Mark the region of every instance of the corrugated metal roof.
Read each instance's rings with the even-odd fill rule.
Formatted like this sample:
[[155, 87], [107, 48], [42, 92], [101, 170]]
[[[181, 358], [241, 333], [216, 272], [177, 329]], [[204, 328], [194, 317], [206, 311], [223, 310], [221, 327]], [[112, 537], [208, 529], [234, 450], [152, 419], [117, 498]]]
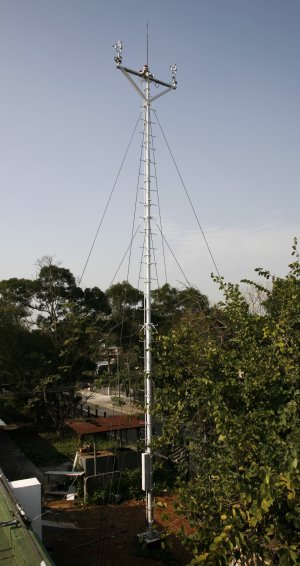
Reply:
[[88, 419], [84, 421], [80, 420], [70, 420], [66, 421], [66, 425], [72, 428], [79, 436], [99, 434], [113, 431], [135, 429], [143, 427], [145, 423], [144, 419], [141, 419], [135, 416], [127, 415], [115, 415], [110, 417], [101, 417]]

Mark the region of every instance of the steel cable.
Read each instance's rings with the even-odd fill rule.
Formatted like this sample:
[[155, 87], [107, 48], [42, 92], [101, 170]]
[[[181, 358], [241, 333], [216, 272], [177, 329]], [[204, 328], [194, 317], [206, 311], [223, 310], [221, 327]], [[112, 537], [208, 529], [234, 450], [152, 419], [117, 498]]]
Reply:
[[109, 205], [117, 183], [131, 144], [136, 131], [137, 126], [140, 120], [141, 112], [140, 112], [134, 128], [132, 133], [124, 155], [120, 166], [114, 183], [112, 188], [99, 224], [89, 252], [83, 269], [79, 281], [79, 285], [80, 285], [87, 267], [89, 261], [97, 239], [100, 230], [106, 214]]
[[175, 159], [169, 144], [163, 129], [158, 118], [157, 114], [155, 110], [153, 110], [162, 134], [166, 144], [172, 160], [181, 182], [188, 200], [191, 207], [197, 223], [202, 235], [210, 256], [218, 276], [221, 277], [215, 260], [208, 242], [203, 229], [201, 225], [197, 214], [194, 206], [183, 179], [178, 166]]

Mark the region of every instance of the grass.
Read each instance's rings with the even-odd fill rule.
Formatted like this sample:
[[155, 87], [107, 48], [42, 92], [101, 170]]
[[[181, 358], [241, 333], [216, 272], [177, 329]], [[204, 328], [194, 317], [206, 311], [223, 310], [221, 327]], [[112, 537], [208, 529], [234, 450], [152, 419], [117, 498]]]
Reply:
[[73, 436], [67, 435], [63, 438], [59, 438], [54, 434], [38, 432], [34, 427], [30, 427], [9, 431], [8, 434], [13, 441], [36, 466], [45, 466], [59, 464], [67, 460], [73, 461], [78, 445], [78, 440]]
[[73, 461], [76, 453], [79, 447], [79, 442], [77, 438], [70, 435], [60, 438], [53, 434], [47, 433], [41, 433], [40, 436], [44, 441], [49, 443], [52, 447], [54, 452], [60, 456], [58, 457], [64, 460], [68, 460]]
[[[94, 440], [92, 436], [86, 436], [81, 444], [77, 437], [72, 434], [72, 432], [67, 430], [64, 437], [58, 437], [55, 433], [43, 432], [34, 427], [27, 427], [9, 431], [8, 433], [13, 441], [22, 451], [27, 457], [31, 461], [37, 466], [51, 466], [67, 461], [73, 462], [76, 452], [82, 444], [91, 445], [92, 449]], [[104, 440], [96, 439], [96, 450], [113, 449], [119, 447], [119, 441], [112, 439], [108, 439]]]

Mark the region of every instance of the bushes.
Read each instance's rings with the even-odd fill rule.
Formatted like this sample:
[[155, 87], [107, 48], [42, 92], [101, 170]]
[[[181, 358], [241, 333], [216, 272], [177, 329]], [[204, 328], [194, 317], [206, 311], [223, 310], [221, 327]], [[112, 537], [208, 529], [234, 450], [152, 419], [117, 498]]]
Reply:
[[[291, 264], [289, 274], [284, 278], [272, 278], [272, 290], [266, 290], [263, 308], [259, 313], [252, 313], [238, 285], [227, 284], [219, 280], [225, 299], [215, 320], [193, 315], [185, 318], [180, 325], [166, 336], [158, 337], [159, 361], [156, 379], [156, 409], [164, 418], [164, 441], [171, 447], [179, 442], [188, 449], [190, 480], [183, 477], [180, 489], [179, 509], [189, 520], [194, 532], [187, 540], [198, 563], [213, 565], [229, 563], [236, 549], [248, 558], [255, 555], [261, 556], [267, 564], [299, 564], [300, 542], [300, 468], [299, 463], [300, 419], [300, 269], [298, 260]], [[260, 276], [270, 279], [270, 273], [259, 270]]]
[[141, 487], [141, 473], [140, 469], [125, 469], [122, 473], [109, 475], [107, 481], [103, 482], [104, 484], [103, 488], [95, 490], [94, 494], [88, 498], [88, 503], [93, 505], [112, 504], [119, 503], [133, 499], [140, 499], [144, 497]]
[[[133, 499], [143, 499], [145, 494], [141, 488], [141, 471], [140, 467], [135, 469], [125, 469], [119, 474], [113, 474], [107, 481], [103, 489], [97, 489], [89, 499], [88, 502], [92, 504], [108, 504], [119, 503]], [[153, 479], [156, 493], [164, 491], [169, 491], [174, 486], [175, 480], [175, 473], [173, 468], [165, 465], [157, 464], [154, 465]]]

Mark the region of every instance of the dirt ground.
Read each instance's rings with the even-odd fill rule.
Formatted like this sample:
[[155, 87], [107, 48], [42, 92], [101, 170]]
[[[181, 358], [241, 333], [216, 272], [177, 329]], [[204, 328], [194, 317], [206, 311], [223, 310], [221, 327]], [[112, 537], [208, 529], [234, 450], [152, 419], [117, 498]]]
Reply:
[[43, 527], [43, 541], [56, 566], [154, 566], [159, 566], [167, 564], [179, 566], [187, 565], [192, 558], [182, 546], [179, 539], [175, 534], [184, 521], [175, 514], [172, 497], [159, 497], [160, 506], [155, 510], [155, 519], [158, 530], [163, 533], [172, 532], [162, 544], [148, 545], [139, 543], [137, 539], [138, 534], [145, 532], [145, 505], [143, 501], [132, 501], [118, 505], [79, 508], [74, 502], [47, 502], [45, 510], [51, 511], [43, 517], [49, 521], [72, 523], [76, 528], [63, 528]]

